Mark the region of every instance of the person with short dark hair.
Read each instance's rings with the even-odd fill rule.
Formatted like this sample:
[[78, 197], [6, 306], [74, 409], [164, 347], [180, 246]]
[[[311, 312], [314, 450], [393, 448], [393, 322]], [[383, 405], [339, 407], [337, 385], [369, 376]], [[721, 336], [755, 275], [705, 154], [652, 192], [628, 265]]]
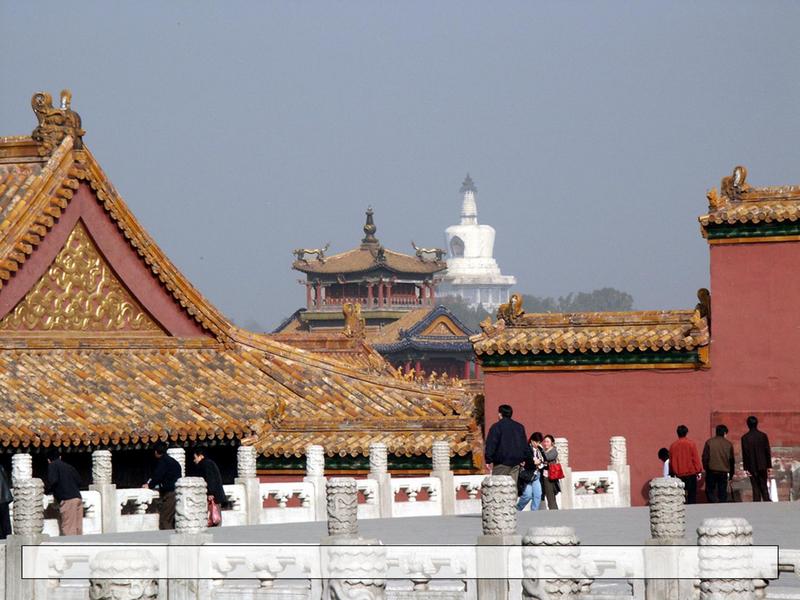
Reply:
[[542, 433], [537, 431], [531, 434], [529, 441], [529, 445], [531, 449], [531, 453], [526, 459], [519, 475], [518, 486], [518, 495], [517, 510], [522, 511], [530, 502], [530, 510], [535, 511], [539, 509], [542, 497], [542, 488], [541, 483], [542, 477], [542, 473], [545, 463], [540, 447], [543, 437]]
[[662, 477], [666, 478], [670, 476], [670, 459], [669, 450], [665, 447], [663, 447], [658, 450], [658, 458], [662, 461], [663, 465], [662, 472]]
[[749, 430], [741, 439], [743, 467], [750, 479], [754, 502], [763, 501], [770, 501], [770, 496], [768, 484], [768, 480], [771, 473], [771, 450], [768, 436], [758, 429], [758, 418], [752, 415], [747, 418], [746, 423]]
[[82, 497], [80, 491], [81, 479], [76, 469], [71, 465], [63, 461], [58, 448], [52, 447], [47, 453], [48, 466], [45, 493], [53, 495], [55, 500], [59, 505], [59, 515], [58, 520], [60, 536], [72, 535], [83, 535], [83, 520], [84, 514]]
[[697, 481], [701, 478], [702, 466], [696, 444], [687, 437], [689, 429], [684, 425], [679, 425], [676, 430], [678, 438], [669, 448], [670, 468], [671, 473], [683, 481], [685, 486], [686, 504], [696, 504]]
[[733, 446], [727, 439], [728, 429], [724, 424], [716, 425], [715, 436], [705, 442], [702, 457], [703, 466], [706, 472], [706, 494], [709, 503], [727, 502], [728, 494], [727, 490], [729, 480], [733, 478], [735, 463], [734, 459]]
[[513, 411], [511, 406], [504, 404], [498, 407], [498, 421], [491, 426], [488, 433], [485, 446], [485, 459], [487, 464], [492, 464], [492, 475], [509, 475], [517, 483], [521, 464], [528, 456], [530, 452], [524, 426], [520, 423], [512, 419]]
[[142, 487], [159, 491], [159, 530], [170, 530], [175, 528], [175, 509], [176, 505], [175, 486], [177, 481], [181, 476], [181, 467], [177, 460], [168, 454], [166, 443], [159, 441], [153, 447], [156, 462], [156, 466], [151, 477]]
[[221, 474], [217, 465], [213, 460], [206, 458], [204, 449], [198, 447], [193, 450], [193, 461], [196, 466], [197, 473], [205, 480], [207, 487], [207, 495], [212, 498], [221, 506], [226, 499], [226, 495], [224, 491]]

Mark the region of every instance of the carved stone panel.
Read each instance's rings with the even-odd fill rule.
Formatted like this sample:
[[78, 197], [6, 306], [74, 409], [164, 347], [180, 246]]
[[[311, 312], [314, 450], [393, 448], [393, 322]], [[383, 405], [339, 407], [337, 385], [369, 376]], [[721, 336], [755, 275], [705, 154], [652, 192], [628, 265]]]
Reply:
[[207, 487], [204, 479], [199, 477], [181, 477], [176, 484], [176, 532], [181, 533], [198, 533], [205, 530], [208, 523], [207, 500]]
[[379, 442], [370, 443], [369, 450], [369, 455], [370, 473], [374, 475], [384, 474], [388, 472], [388, 453], [386, 444]]
[[326, 489], [327, 501], [328, 532], [330, 536], [338, 535], [357, 535], [358, 531], [357, 514], [358, 503], [357, 498], [357, 487], [356, 480], [351, 478], [332, 478], [327, 481]]
[[446, 441], [435, 441], [432, 445], [432, 456], [433, 472], [443, 472], [450, 471], [450, 444]]
[[42, 533], [44, 524], [43, 501], [44, 485], [40, 479], [33, 478], [19, 481], [15, 487], [14, 492], [13, 532], [18, 535], [38, 534]]
[[306, 450], [306, 475], [310, 477], [320, 477], [324, 476], [325, 461], [324, 456], [324, 448], [319, 445], [309, 445]]
[[563, 467], [569, 467], [569, 443], [567, 438], [563, 437], [555, 437], [555, 445], [558, 451], [558, 459], [560, 463]]
[[31, 479], [33, 477], [32, 466], [32, 458], [30, 454], [24, 453], [19, 453], [12, 456], [12, 468], [11, 473], [12, 483], [12, 487], [17, 487], [18, 482]]
[[676, 478], [669, 477], [665, 478], [656, 478], [650, 481], [649, 502], [649, 511], [651, 535], [653, 539], [679, 539], [685, 537], [685, 487], [683, 482]]
[[627, 456], [626, 439], [622, 436], [614, 436], [610, 438], [610, 466], [623, 466], [627, 464]]
[[257, 450], [252, 446], [240, 446], [237, 450], [237, 474], [239, 478], [255, 478], [256, 476]]
[[157, 560], [146, 550], [122, 549], [100, 552], [90, 561], [90, 577], [89, 600], [156, 600], [158, 596], [158, 580], [159, 566]]
[[112, 484], [112, 453], [108, 450], [97, 450], [92, 453], [92, 482], [95, 484]]

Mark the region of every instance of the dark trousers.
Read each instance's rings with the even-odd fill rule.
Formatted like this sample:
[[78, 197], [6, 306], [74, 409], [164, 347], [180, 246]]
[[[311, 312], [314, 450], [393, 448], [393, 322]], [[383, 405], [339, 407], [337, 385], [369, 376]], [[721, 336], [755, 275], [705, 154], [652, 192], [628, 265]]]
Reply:
[[9, 503], [0, 503], [0, 539], [5, 539], [7, 536], [12, 534], [12, 529], [11, 525], [9, 507]]
[[159, 516], [159, 530], [168, 530], [175, 529], [175, 518], [176, 498], [175, 491], [169, 492], [161, 493], [160, 497]]
[[[542, 475], [541, 480], [543, 496], [545, 497], [548, 510], [557, 510], [558, 506], [556, 498], [556, 494], [558, 493], [558, 482], [549, 480], [548, 478]], [[545, 502], [540, 503], [540, 510], [544, 509]]]
[[770, 502], [770, 496], [768, 486], [768, 473], [766, 469], [754, 472], [750, 472], [750, 480], [752, 489], [753, 499], [754, 502], [763, 501]]
[[706, 471], [706, 492], [708, 503], [727, 502], [728, 496], [727, 490], [728, 478], [728, 473], [719, 471], [712, 471]]
[[688, 476], [680, 476], [679, 479], [684, 482], [685, 488], [685, 496], [687, 504], [696, 504], [697, 480], [697, 475], [690, 475]]

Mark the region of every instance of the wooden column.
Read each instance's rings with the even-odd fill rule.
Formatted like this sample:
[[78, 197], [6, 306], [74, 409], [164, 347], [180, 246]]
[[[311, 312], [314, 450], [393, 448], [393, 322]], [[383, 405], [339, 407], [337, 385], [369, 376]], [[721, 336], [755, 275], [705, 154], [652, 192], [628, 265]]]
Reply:
[[367, 287], [367, 306], [368, 308], [372, 308], [373, 304], [373, 284], [368, 282]]
[[307, 304], [307, 308], [310, 309], [312, 308], [313, 297], [312, 292], [312, 284], [307, 282], [305, 285], [306, 287]]
[[378, 286], [378, 308], [382, 308], [384, 304], [384, 285], [382, 281], [377, 284]]
[[392, 304], [392, 284], [391, 282], [387, 282], [387, 305], [391, 306]]
[[404, 370], [405, 373], [409, 373], [412, 369], [410, 360], [405, 361]]
[[315, 304], [316, 308], [320, 308], [322, 303], [321, 290], [321, 284], [318, 280], [315, 284]]
[[435, 303], [435, 286], [433, 282], [431, 282], [427, 285], [429, 285], [429, 301], [430, 305], [434, 305]]
[[469, 379], [470, 377], [470, 361], [468, 360], [464, 362], [464, 368], [463, 379]]
[[421, 361], [420, 360], [416, 360], [415, 365], [415, 370], [417, 374], [420, 374], [422, 371]]

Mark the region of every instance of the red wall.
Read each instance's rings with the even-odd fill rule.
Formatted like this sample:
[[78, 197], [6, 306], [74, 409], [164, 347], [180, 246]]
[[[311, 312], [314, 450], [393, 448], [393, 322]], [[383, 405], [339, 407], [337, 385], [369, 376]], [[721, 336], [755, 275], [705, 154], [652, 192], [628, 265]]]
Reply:
[[[737, 421], [728, 423], [736, 449], [746, 413], [760, 415], [767, 433], [777, 411], [799, 411], [800, 402], [800, 243], [794, 242], [711, 245], [711, 369], [704, 371], [637, 370], [633, 371], [546, 371], [485, 374], [487, 427], [495, 418], [499, 404], [512, 404], [515, 418], [522, 422], [529, 433], [535, 430], [569, 438], [571, 467], [578, 470], [605, 469], [608, 462], [608, 437], [621, 434], [628, 439], [628, 462], [631, 466], [631, 502], [645, 504], [647, 480], [661, 473], [656, 453], [661, 446], [668, 446], [675, 438], [675, 427], [682, 423], [689, 427], [689, 436], [698, 444], [698, 451], [722, 416]], [[782, 438], [797, 439], [800, 433], [780, 429]]]
[[715, 410], [797, 410], [800, 406], [800, 273], [800, 243], [796, 242], [711, 245], [712, 339], [711, 351], [712, 401]]
[[661, 476], [661, 463], [657, 457], [658, 448], [668, 446], [676, 439], [675, 429], [678, 424], [686, 424], [690, 431], [689, 437], [697, 441], [700, 449], [710, 430], [708, 371], [658, 370], [630, 370], [626, 371], [586, 371], [485, 373], [486, 428], [496, 419], [498, 405], [505, 403], [513, 405], [515, 419], [524, 424], [528, 435], [535, 430], [568, 438], [571, 467], [577, 470], [605, 470], [609, 462], [609, 437], [621, 434], [627, 438], [628, 461], [631, 466], [631, 499], [635, 505], [645, 504], [647, 496], [646, 484], [652, 477]]

